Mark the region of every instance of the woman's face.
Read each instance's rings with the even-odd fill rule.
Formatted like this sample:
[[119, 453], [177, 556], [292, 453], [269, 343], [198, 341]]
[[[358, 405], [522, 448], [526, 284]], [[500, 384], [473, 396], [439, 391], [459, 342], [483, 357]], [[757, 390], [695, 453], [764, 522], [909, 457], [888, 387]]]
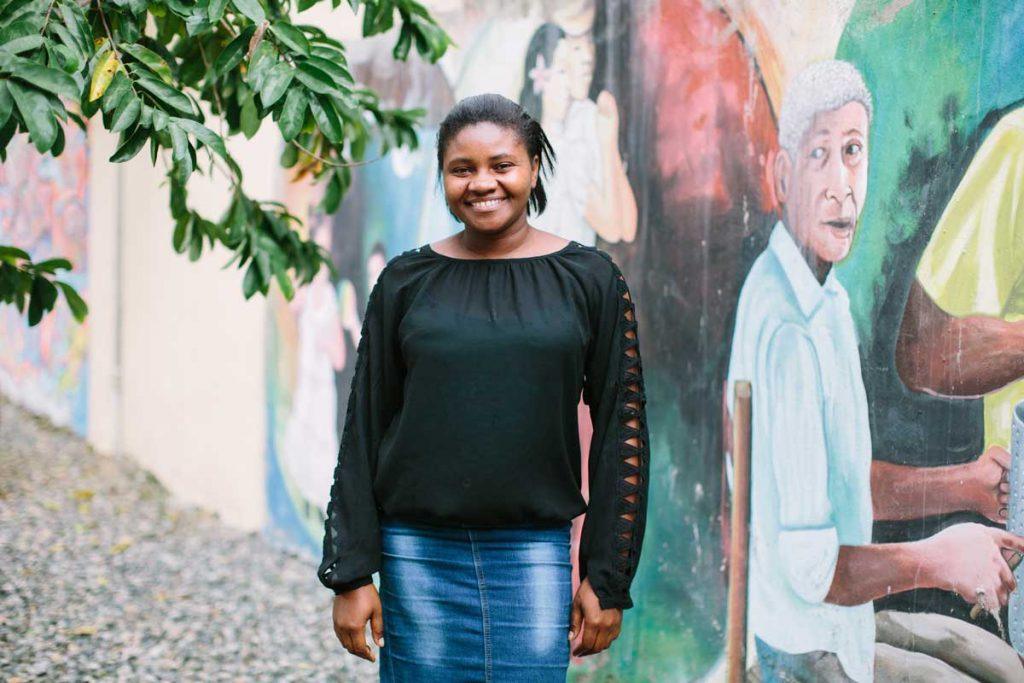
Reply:
[[479, 123], [462, 128], [449, 143], [443, 157], [442, 176], [447, 204], [456, 217], [469, 229], [490, 233], [498, 233], [525, 219], [530, 194], [537, 181], [538, 160], [530, 158], [525, 146], [514, 130], [491, 123]]
[[581, 36], [566, 36], [559, 43], [555, 50], [553, 57], [553, 66], [559, 71], [564, 72], [571, 98], [575, 100], [581, 100], [588, 97], [594, 71], [594, 47], [588, 34]]

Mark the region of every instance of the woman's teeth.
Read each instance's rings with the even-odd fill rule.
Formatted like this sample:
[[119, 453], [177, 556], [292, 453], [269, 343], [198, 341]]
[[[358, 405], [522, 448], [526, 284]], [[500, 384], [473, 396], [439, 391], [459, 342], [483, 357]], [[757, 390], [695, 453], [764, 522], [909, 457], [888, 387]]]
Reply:
[[471, 204], [475, 209], [480, 210], [487, 210], [495, 208], [500, 205], [503, 199], [495, 199], [493, 200], [488, 200], [484, 201], [472, 202]]

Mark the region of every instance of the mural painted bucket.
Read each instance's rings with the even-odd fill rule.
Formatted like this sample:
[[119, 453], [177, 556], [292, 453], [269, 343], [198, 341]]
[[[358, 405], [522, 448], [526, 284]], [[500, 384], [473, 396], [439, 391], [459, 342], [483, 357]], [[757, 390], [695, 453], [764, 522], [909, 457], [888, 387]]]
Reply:
[[[1024, 533], [1024, 400], [1015, 406], [1013, 414], [1011, 450], [1012, 460], [1010, 479], [1012, 496], [1010, 500], [1008, 530], [1019, 535]], [[1009, 610], [1010, 641], [1018, 653], [1024, 653], [1024, 592], [1017, 590], [1011, 594]], [[1017, 581], [1024, 581], [1024, 563], [1016, 571]]]

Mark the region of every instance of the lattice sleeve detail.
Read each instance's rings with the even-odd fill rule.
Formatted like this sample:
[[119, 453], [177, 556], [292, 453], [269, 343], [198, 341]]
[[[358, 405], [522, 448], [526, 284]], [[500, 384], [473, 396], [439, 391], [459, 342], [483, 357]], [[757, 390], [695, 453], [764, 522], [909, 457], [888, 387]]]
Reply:
[[602, 301], [597, 308], [591, 346], [588, 352], [584, 397], [590, 409], [594, 430], [589, 456], [590, 500], [581, 540], [581, 574], [588, 578], [603, 608], [632, 606], [629, 589], [638, 564], [645, 527], [649, 466], [649, 442], [645, 409], [646, 401], [634, 303], [622, 273], [612, 264], [612, 273], [601, 294]]
[[386, 284], [388, 272], [385, 268], [370, 295], [361, 332], [338, 458], [324, 524], [323, 555], [318, 571], [319, 581], [337, 594], [371, 583], [371, 577], [380, 567], [380, 534], [378, 510], [373, 491], [373, 481], [379, 447], [384, 433], [400, 406], [403, 374], [395, 340], [395, 297]]

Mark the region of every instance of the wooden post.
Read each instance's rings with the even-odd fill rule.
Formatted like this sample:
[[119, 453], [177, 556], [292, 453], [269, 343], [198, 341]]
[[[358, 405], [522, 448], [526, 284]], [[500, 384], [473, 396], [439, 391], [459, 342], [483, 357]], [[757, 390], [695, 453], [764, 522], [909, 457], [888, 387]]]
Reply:
[[749, 381], [736, 381], [734, 389], [734, 404], [732, 414], [732, 448], [733, 480], [729, 547], [727, 620], [726, 647], [727, 683], [741, 683], [745, 680], [746, 658], [750, 496], [751, 408], [751, 385]]

